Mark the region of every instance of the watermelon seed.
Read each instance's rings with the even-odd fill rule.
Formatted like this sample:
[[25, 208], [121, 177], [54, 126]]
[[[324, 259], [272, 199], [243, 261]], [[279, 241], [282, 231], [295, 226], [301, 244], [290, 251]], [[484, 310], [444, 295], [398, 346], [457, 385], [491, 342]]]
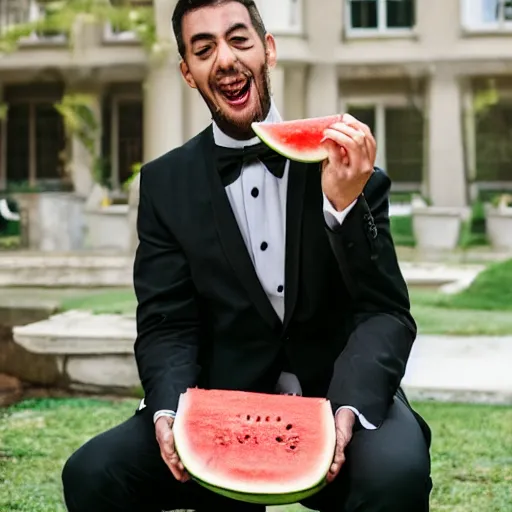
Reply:
[[276, 441], [280, 443], [283, 442], [283, 438], [281, 437], [276, 437]]
[[291, 450], [295, 450], [296, 446], [295, 445], [291, 445], [290, 448]]
[[247, 415], [246, 419], [247, 417], [247, 420], [250, 420], [251, 416], [249, 415]]
[[270, 422], [270, 418], [268, 415], [266, 418], [267, 423], [269, 420]]
[[281, 421], [281, 417], [279, 416], [275, 419], [279, 422]]
[[288, 430], [292, 429], [292, 424], [288, 424], [286, 427], [287, 431]]
[[256, 420], [258, 423], [261, 419], [261, 417], [259, 416], [257, 416]]

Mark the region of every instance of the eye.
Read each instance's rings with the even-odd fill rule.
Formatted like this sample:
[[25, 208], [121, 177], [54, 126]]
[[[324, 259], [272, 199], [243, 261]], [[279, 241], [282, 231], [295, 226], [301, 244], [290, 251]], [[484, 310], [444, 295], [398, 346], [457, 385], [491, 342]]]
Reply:
[[210, 50], [210, 46], [202, 48], [201, 49], [195, 52], [195, 55], [199, 57], [206, 56], [206, 55]]
[[240, 36], [236, 36], [238, 37], [233, 37], [232, 40], [233, 42], [242, 43], [247, 42], [248, 39], [246, 37]]

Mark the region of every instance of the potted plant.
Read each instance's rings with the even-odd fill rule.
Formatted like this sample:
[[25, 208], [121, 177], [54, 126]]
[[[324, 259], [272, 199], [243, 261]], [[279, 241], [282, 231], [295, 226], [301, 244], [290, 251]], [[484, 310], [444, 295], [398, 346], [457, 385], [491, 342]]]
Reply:
[[512, 194], [502, 194], [494, 199], [491, 203], [486, 204], [485, 212], [486, 220], [487, 236], [493, 248], [503, 250], [512, 250]]

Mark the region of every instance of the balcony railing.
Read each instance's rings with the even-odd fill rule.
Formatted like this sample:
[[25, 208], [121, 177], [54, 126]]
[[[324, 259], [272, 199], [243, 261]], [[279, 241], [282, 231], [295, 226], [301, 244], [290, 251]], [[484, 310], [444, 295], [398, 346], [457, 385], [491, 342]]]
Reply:
[[256, 2], [268, 31], [277, 35], [299, 35], [303, 33], [303, 8], [304, 10], [303, 0], [256, 0]]
[[[46, 16], [49, 15], [47, 11], [48, 7], [42, 2], [35, 0], [0, 0], [0, 31], [3, 33], [15, 25], [20, 25], [36, 23], [41, 20]], [[65, 41], [66, 37], [63, 33], [50, 30], [35, 30], [21, 40], [24, 42], [60, 42]]]

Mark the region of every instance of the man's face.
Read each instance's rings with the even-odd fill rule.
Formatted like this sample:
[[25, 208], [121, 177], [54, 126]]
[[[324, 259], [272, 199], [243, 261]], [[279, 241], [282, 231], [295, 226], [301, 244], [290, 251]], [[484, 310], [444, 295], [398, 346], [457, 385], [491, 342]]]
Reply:
[[214, 6], [204, 7], [187, 13], [183, 19], [182, 29], [186, 52], [181, 68], [183, 75], [190, 86], [198, 89], [208, 106], [214, 120], [225, 133], [237, 139], [246, 139], [254, 136], [250, 123], [263, 121], [267, 115], [270, 107], [269, 66], [275, 66], [275, 44], [271, 35], [266, 36], [266, 48], [253, 26], [247, 8], [238, 2], [233, 1]]

